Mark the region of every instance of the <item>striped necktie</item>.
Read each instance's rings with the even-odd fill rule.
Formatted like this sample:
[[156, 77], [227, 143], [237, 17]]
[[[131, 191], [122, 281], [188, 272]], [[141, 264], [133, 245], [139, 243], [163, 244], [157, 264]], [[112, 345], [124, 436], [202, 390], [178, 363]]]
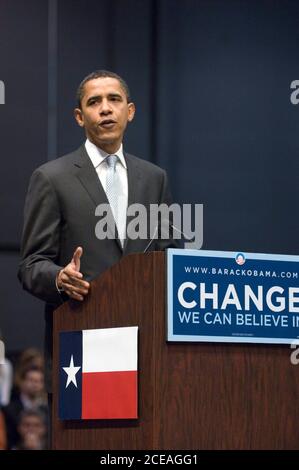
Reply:
[[[106, 186], [106, 193], [114, 218], [118, 232], [120, 232], [120, 218], [121, 214], [119, 213], [120, 209], [119, 201], [122, 194], [121, 182], [120, 181], [119, 176], [116, 170], [116, 165], [119, 159], [118, 155], [108, 155], [105, 160], [107, 165]], [[122, 247], [125, 241], [121, 237], [122, 234], [119, 233], [119, 236]]]

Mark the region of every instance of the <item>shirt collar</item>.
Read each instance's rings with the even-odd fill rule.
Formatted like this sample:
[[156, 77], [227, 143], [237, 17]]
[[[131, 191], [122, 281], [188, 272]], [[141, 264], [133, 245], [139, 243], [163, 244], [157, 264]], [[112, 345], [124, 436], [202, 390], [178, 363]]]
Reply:
[[[87, 139], [85, 143], [85, 147], [88, 155], [94, 167], [95, 168], [96, 168], [101, 164], [103, 163], [105, 159], [109, 154], [94, 144], [88, 139]], [[118, 156], [121, 163], [124, 167], [126, 169], [128, 168], [127, 167], [123, 152], [123, 145], [121, 144], [120, 148], [113, 154]]]

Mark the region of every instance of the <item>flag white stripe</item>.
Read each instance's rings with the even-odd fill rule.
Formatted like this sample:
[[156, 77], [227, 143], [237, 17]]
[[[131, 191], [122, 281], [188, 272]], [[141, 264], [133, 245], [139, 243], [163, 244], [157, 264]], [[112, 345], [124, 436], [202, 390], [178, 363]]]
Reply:
[[83, 330], [82, 335], [83, 348], [82, 352], [83, 356], [83, 372], [133, 371], [137, 370], [137, 345], [138, 327], [124, 327], [120, 328], [115, 328]]

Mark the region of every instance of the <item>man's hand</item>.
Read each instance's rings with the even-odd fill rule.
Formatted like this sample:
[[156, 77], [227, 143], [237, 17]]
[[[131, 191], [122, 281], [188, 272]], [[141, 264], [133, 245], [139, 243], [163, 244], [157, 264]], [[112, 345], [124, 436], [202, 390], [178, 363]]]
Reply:
[[83, 280], [83, 276], [80, 270], [80, 259], [83, 253], [82, 247], [77, 247], [73, 255], [71, 262], [59, 272], [56, 279], [58, 288], [62, 290], [67, 293], [69, 297], [76, 300], [83, 301], [85, 296], [89, 293], [90, 284]]

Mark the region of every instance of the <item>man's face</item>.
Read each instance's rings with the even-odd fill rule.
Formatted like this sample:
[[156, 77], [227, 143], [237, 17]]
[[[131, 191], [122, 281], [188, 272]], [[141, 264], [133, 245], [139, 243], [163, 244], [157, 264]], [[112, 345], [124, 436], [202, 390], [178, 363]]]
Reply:
[[32, 399], [36, 398], [37, 397], [43, 392], [44, 386], [44, 377], [42, 372], [40, 371], [28, 371], [25, 377], [20, 386], [21, 387], [21, 391]]
[[117, 79], [109, 77], [104, 77], [91, 80], [86, 83], [84, 87], [84, 95], [81, 101], [81, 109], [75, 108], [75, 117], [79, 125], [85, 128], [86, 135], [90, 141], [105, 151], [110, 154], [116, 152], [122, 143], [123, 135], [128, 121], [132, 121], [135, 111], [135, 107], [133, 103], [128, 103], [125, 93]]
[[19, 432], [23, 439], [29, 434], [33, 434], [37, 436], [35, 437], [41, 438], [45, 435], [46, 429], [45, 430], [45, 425], [42, 421], [38, 416], [25, 416], [21, 421], [18, 427]]

